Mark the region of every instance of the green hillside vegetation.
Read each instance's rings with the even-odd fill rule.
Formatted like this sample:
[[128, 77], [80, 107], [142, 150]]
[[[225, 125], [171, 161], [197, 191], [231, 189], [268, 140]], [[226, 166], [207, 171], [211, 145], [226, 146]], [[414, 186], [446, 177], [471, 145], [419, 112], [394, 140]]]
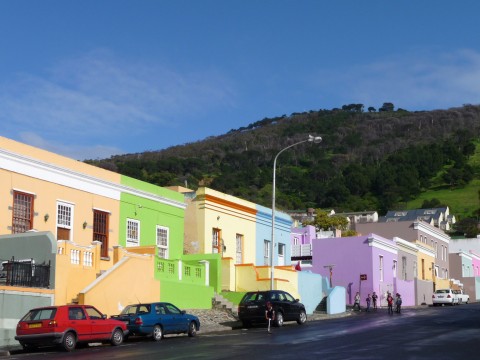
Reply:
[[474, 179], [462, 187], [452, 189], [444, 183], [441, 177], [444, 169], [432, 179], [432, 187], [421, 193], [418, 197], [407, 203], [407, 209], [416, 209], [421, 208], [424, 201], [428, 201], [433, 199], [437, 199], [442, 203], [448, 205], [452, 214], [453, 214], [459, 219], [476, 216], [480, 207], [479, 190], [480, 192], [480, 142], [475, 141], [475, 153], [469, 158], [468, 163], [472, 168], [474, 173]]
[[227, 134], [162, 150], [116, 156], [107, 159], [86, 161], [92, 164], [161, 186], [181, 185], [194, 189], [204, 186], [266, 206], [271, 207], [273, 160], [279, 151], [292, 144], [307, 139], [308, 135], [323, 136], [322, 144], [303, 143], [282, 153], [277, 162], [277, 179], [276, 204], [280, 210], [294, 210], [310, 208], [330, 208], [337, 212], [375, 210], [381, 215], [390, 210], [420, 207], [425, 204], [445, 204], [451, 208], [451, 213], [462, 219], [476, 219], [479, 207], [478, 188], [480, 177], [480, 106], [471, 105], [445, 110], [410, 112], [402, 109], [394, 110], [393, 104], [387, 102], [377, 111], [371, 106], [366, 113], [362, 104], [345, 105], [340, 109], [310, 111], [260, 120], [239, 129], [232, 129]]

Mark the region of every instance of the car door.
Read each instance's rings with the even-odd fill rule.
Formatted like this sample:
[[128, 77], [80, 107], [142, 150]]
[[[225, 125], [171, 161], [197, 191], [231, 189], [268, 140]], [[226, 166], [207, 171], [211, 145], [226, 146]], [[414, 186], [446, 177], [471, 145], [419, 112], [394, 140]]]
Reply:
[[295, 320], [298, 316], [299, 308], [299, 304], [292, 295], [286, 292], [282, 292], [281, 296], [282, 296], [284, 306], [285, 310], [286, 313], [285, 318], [289, 320]]
[[113, 330], [109, 322], [105, 321], [102, 313], [92, 306], [86, 306], [85, 311], [90, 321], [91, 327], [91, 340], [102, 340], [109, 339]]
[[172, 332], [176, 332], [185, 331], [183, 330], [187, 327], [185, 324], [185, 317], [181, 310], [172, 304], [168, 303], [165, 303], [164, 305], [167, 312], [167, 315], [169, 322], [170, 327]]
[[87, 341], [91, 339], [92, 333], [91, 321], [87, 317], [83, 308], [79, 306], [80, 307], [68, 307], [68, 323], [69, 323], [68, 327], [74, 328], [77, 334], [78, 341]]

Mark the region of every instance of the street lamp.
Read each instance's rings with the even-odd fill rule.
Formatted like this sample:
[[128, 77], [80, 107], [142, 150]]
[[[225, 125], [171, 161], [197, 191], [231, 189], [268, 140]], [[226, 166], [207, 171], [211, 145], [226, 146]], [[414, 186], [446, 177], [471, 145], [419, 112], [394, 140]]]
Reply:
[[309, 135], [307, 139], [298, 142], [284, 148], [278, 152], [274, 159], [273, 170], [273, 175], [272, 198], [272, 218], [271, 223], [272, 229], [271, 238], [272, 242], [271, 247], [271, 253], [270, 266], [271, 270], [270, 279], [270, 289], [273, 290], [274, 288], [274, 256], [275, 242], [274, 238], [275, 226], [275, 198], [276, 176], [276, 164], [278, 156], [283, 152], [288, 149], [299, 144], [307, 142], [320, 143], [323, 139], [319, 136], [315, 136]]

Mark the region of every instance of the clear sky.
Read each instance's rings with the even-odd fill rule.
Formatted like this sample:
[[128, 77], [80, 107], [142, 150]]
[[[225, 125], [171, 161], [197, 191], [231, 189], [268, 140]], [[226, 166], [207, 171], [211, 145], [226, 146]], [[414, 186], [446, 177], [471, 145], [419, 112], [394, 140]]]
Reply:
[[0, 0], [0, 135], [80, 160], [103, 158], [113, 155], [158, 150], [219, 135], [265, 118], [312, 110], [329, 109], [358, 102], [379, 109], [385, 101], [407, 110], [445, 109], [480, 102], [480, 0], [416, 0], [167, 0]]

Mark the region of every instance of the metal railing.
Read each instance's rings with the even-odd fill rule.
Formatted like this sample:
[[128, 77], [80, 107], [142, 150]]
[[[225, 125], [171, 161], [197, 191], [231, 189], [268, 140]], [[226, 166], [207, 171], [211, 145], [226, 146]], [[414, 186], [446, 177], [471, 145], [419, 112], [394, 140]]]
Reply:
[[51, 269], [50, 260], [48, 264], [35, 264], [34, 259], [23, 260], [15, 260], [13, 257], [10, 261], [1, 261], [0, 274], [0, 285], [13, 286], [33, 287], [38, 288], [49, 288], [50, 284], [50, 267]]

